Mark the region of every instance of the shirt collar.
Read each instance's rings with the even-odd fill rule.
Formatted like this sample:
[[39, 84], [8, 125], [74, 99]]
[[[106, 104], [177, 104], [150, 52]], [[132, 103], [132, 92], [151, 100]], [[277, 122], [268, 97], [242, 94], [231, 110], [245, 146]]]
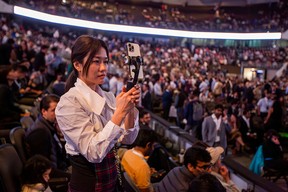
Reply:
[[213, 120], [218, 121], [221, 119], [221, 115], [218, 119], [215, 114], [210, 115], [212, 116]]
[[103, 97], [99, 95], [96, 91], [93, 90], [82, 81], [81, 79], [77, 78], [77, 80], [75, 84], [75, 86], [82, 95], [89, 106], [91, 107], [92, 111], [99, 115], [101, 114], [106, 102], [105, 94], [103, 92], [100, 87], [98, 87], [99, 93], [103, 95]]

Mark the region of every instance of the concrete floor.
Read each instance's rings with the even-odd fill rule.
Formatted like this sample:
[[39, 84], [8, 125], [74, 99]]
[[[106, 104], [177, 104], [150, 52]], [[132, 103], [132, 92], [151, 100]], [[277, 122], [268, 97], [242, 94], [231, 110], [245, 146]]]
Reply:
[[[233, 155], [233, 159], [243, 166], [247, 168], [248, 170], [249, 168], [250, 162], [251, 162], [254, 155], [252, 154], [242, 154], [240, 155]], [[288, 188], [284, 179], [279, 179], [276, 183], [277, 185], [287, 191], [288, 191]], [[288, 154], [285, 154], [285, 157], [288, 156]]]

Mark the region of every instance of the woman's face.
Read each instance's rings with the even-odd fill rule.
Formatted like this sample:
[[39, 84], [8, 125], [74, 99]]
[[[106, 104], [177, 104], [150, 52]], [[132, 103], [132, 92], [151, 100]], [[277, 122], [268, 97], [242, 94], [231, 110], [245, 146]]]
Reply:
[[[79, 71], [79, 78], [83, 81], [90, 87], [93, 89], [95, 88], [95, 85], [100, 85], [104, 83], [104, 79], [106, 75], [107, 69], [106, 71], [106, 66], [108, 63], [108, 57], [105, 49], [101, 47], [100, 49], [93, 58], [89, 68], [88, 70], [88, 74], [86, 77], [86, 75], [83, 71], [83, 65], [87, 61], [88, 57], [88, 54], [84, 59], [83, 64], [82, 64], [77, 65], [76, 69]], [[78, 68], [79, 66], [80, 70], [78, 70], [77, 66]]]
[[44, 180], [47, 182], [48, 182], [50, 178], [50, 174], [52, 169], [51, 168], [47, 170], [42, 174], [44, 175], [42, 175]]

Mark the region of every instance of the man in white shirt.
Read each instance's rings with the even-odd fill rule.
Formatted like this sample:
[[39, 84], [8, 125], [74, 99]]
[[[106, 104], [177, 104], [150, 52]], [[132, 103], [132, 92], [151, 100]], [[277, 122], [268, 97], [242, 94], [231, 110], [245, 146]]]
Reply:
[[259, 116], [263, 119], [267, 116], [269, 108], [273, 105], [273, 101], [271, 99], [271, 93], [270, 93], [266, 91], [265, 92], [265, 97], [262, 98], [258, 101], [257, 106], [257, 112]]

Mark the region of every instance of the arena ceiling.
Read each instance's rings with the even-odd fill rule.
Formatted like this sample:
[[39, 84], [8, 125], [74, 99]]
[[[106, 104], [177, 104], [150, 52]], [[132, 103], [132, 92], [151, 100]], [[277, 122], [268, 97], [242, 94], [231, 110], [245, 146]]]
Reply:
[[142, 2], [146, 2], [163, 3], [177, 5], [199, 6], [214, 6], [218, 4], [221, 4], [221, 6], [243, 6], [257, 4], [262, 4], [266, 3], [279, 2], [279, 0], [121, 0], [119, 1], [126, 2], [133, 2], [137, 3]]

